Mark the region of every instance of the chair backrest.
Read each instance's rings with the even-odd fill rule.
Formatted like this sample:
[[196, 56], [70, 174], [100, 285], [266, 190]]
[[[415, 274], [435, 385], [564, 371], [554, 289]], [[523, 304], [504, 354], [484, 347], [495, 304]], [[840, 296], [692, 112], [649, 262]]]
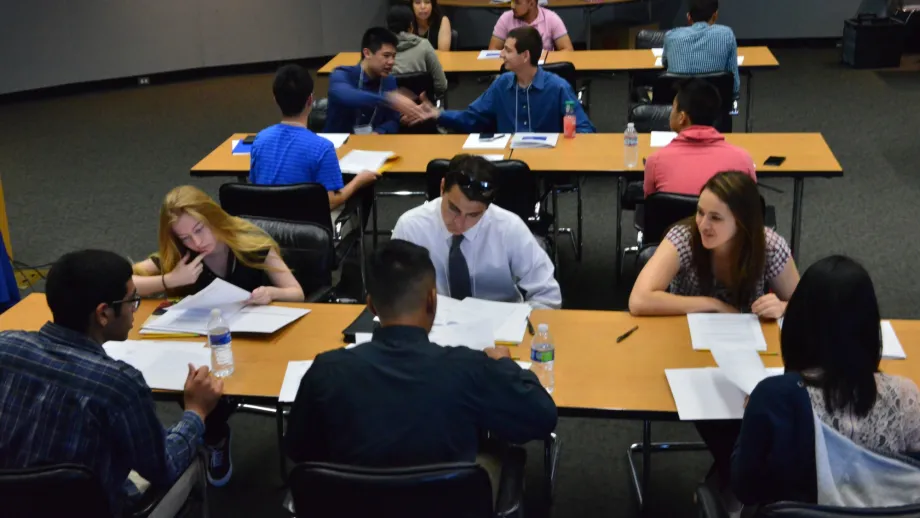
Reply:
[[335, 257], [332, 230], [315, 223], [256, 217], [245, 218], [272, 236], [279, 245], [282, 257], [300, 284], [305, 294], [332, 285], [332, 273], [335, 268]]
[[666, 31], [657, 30], [643, 29], [636, 34], [635, 43], [635, 49], [642, 49], [663, 48]]
[[732, 121], [730, 113], [733, 108], [733, 99], [734, 78], [731, 72], [722, 72], [709, 74], [689, 75], [681, 75], [665, 72], [658, 76], [653, 85], [653, 92], [652, 103], [662, 105], [671, 105], [677, 93], [677, 85], [682, 81], [692, 77], [704, 80], [713, 84], [719, 92], [722, 103], [722, 118], [716, 122], [715, 127], [724, 133], [731, 132]]
[[645, 199], [643, 241], [647, 243], [658, 243], [663, 239], [668, 229], [675, 223], [696, 213], [698, 197], [689, 195], [659, 192], [652, 194]]
[[308, 116], [307, 125], [308, 128], [315, 133], [319, 133], [323, 131], [325, 127], [328, 105], [328, 99], [323, 98], [314, 100], [312, 110]]
[[459, 35], [457, 29], [451, 29], [451, 40], [450, 51], [454, 51], [458, 50], [459, 46]]
[[[494, 203], [499, 206], [518, 215], [527, 223], [534, 214], [534, 208], [539, 198], [539, 187], [536, 176], [531, 171], [526, 163], [516, 160], [504, 160], [495, 162], [496, 172], [497, 193]], [[427, 198], [432, 200], [440, 196], [440, 184], [448, 170], [450, 160], [438, 159], [428, 163], [426, 176], [427, 182]]]
[[630, 111], [629, 121], [634, 123], [637, 132], [644, 133], [648, 133], [654, 131], [670, 131], [670, 123], [671, 105], [645, 104], [636, 104]]
[[319, 463], [305, 463], [294, 466], [289, 477], [291, 493], [298, 516], [307, 516], [347, 518], [364, 518], [369, 516], [418, 517], [489, 517], [492, 513], [492, 492], [488, 475], [482, 467], [472, 463], [458, 463], [404, 468], [374, 469]]
[[920, 505], [914, 505], [880, 508], [846, 508], [823, 506], [790, 502], [781, 502], [761, 507], [756, 514], [756, 518], [837, 518], [860, 517], [897, 518], [920, 518]]
[[227, 183], [220, 186], [219, 197], [221, 207], [232, 216], [248, 216], [304, 222], [311, 222], [332, 230], [332, 225], [327, 190], [322, 184], [306, 183], [280, 186], [256, 185], [241, 183]]
[[99, 481], [89, 469], [83, 466], [71, 464], [61, 464], [41, 467], [0, 471], [0, 515], [9, 518], [57, 518], [63, 516], [74, 516], [77, 510], [81, 516], [112, 516], [107, 495]]
[[572, 90], [577, 92], [576, 79], [576, 67], [570, 62], [555, 62], [553, 63], [545, 63], [542, 67], [544, 71], [551, 72], [559, 76], [568, 82], [572, 88]]
[[395, 74], [393, 76], [396, 81], [397, 87], [407, 89], [417, 95], [424, 93], [430, 98], [434, 96], [434, 87], [433, 78], [429, 72], [411, 72], [413, 73]]

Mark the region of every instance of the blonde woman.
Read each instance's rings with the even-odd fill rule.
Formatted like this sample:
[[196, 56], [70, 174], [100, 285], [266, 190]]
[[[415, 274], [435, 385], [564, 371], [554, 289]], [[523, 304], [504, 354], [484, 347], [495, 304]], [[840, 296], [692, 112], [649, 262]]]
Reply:
[[170, 294], [194, 294], [207, 286], [216, 278], [220, 278], [252, 293], [249, 304], [268, 304], [274, 301], [301, 302], [304, 298], [302, 288], [280, 256], [278, 245], [269, 235], [254, 225], [242, 219], [228, 215], [216, 202], [200, 189], [190, 186], [180, 186], [167, 193], [161, 208], [158, 233], [158, 252], [134, 266], [134, 281], [139, 295], [148, 296], [165, 291]]

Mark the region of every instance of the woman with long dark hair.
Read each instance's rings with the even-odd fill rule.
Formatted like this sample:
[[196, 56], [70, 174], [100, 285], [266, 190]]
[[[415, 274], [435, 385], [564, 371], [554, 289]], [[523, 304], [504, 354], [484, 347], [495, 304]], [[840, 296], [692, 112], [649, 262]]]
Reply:
[[435, 50], [443, 51], [447, 51], [451, 50], [452, 40], [452, 31], [450, 22], [447, 16], [444, 16], [439, 8], [437, 0], [410, 0], [415, 17], [415, 21], [414, 28], [416, 35], [427, 39]]

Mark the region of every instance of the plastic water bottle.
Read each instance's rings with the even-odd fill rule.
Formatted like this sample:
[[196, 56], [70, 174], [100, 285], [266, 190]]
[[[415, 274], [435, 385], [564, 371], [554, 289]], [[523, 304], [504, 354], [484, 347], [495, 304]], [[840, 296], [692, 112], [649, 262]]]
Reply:
[[234, 363], [232, 349], [232, 341], [229, 326], [223, 318], [220, 309], [212, 309], [208, 323], [208, 341], [211, 352], [211, 368], [212, 374], [218, 377], [225, 377], [231, 375], [234, 371]]
[[536, 374], [542, 385], [551, 394], [554, 389], [554, 375], [553, 370], [555, 351], [553, 339], [549, 332], [548, 324], [539, 324], [537, 332], [532, 341], [531, 354], [531, 359], [532, 363], [531, 370]]
[[624, 134], [624, 163], [627, 168], [634, 168], [638, 163], [638, 134], [633, 123], [628, 123], [627, 128]]
[[563, 119], [564, 137], [571, 139], [576, 137], [576, 125], [577, 123], [575, 113], [574, 101], [565, 101], [565, 114]]

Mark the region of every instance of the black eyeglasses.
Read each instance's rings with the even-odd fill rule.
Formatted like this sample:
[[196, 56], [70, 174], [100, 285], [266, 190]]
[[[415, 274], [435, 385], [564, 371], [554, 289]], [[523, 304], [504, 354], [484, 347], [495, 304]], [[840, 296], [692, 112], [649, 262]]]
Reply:
[[131, 304], [130, 308], [132, 312], [136, 312], [139, 308], [141, 300], [141, 297], [135, 294], [134, 296], [127, 299], [120, 300], [116, 301], [107, 302], [107, 304], [111, 306], [115, 306], [121, 304]]
[[472, 177], [472, 174], [464, 170], [460, 170], [455, 173], [456, 175], [457, 184], [465, 191], [475, 194], [489, 197], [493, 194], [496, 187], [495, 182], [477, 180]]

